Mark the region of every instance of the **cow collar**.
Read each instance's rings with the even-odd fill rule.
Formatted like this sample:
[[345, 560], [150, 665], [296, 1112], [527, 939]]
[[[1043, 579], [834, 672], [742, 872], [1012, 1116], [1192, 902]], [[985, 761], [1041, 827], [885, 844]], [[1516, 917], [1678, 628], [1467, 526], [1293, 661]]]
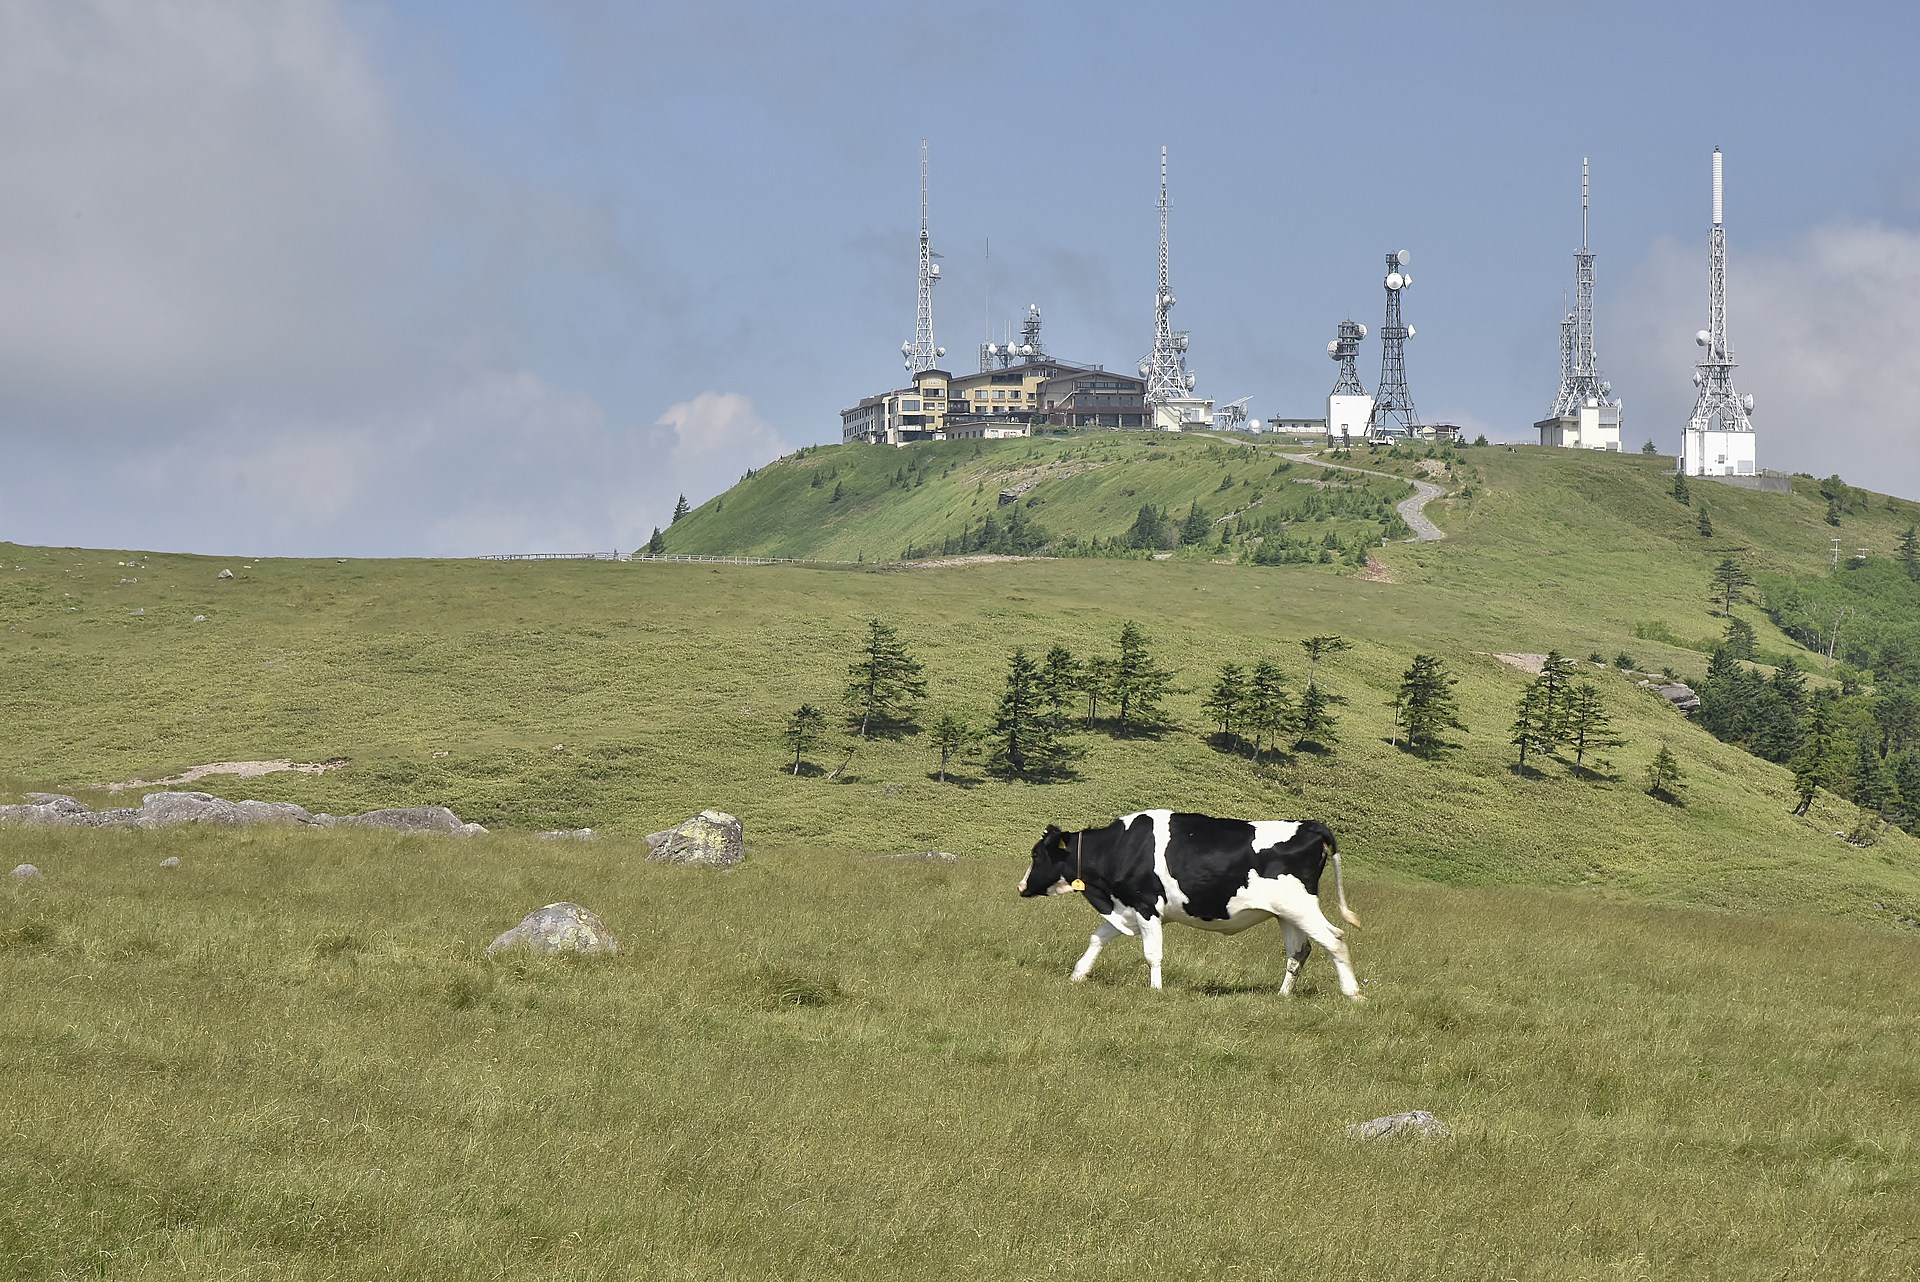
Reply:
[[1085, 892], [1086, 884], [1083, 878], [1084, 829], [1077, 834], [1076, 855], [1076, 875], [1070, 884], [1070, 888], [1076, 892]]

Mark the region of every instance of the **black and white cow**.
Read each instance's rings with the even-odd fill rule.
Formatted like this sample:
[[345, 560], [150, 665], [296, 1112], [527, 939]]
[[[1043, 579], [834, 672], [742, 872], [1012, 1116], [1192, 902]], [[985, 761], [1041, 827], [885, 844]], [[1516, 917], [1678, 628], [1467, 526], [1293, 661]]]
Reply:
[[1068, 833], [1051, 824], [1033, 850], [1033, 864], [1019, 886], [1023, 897], [1080, 892], [1102, 918], [1070, 979], [1084, 982], [1105, 944], [1119, 934], [1140, 935], [1153, 989], [1162, 987], [1162, 924], [1170, 921], [1232, 935], [1273, 917], [1283, 925], [1288, 961], [1281, 995], [1289, 995], [1314, 942], [1332, 955], [1343, 995], [1362, 1001], [1342, 931], [1326, 918], [1318, 902], [1319, 881], [1328, 859], [1332, 860], [1341, 914], [1353, 925], [1359, 921], [1345, 903], [1336, 839], [1325, 825], [1316, 821], [1246, 821], [1156, 809], [1125, 816], [1103, 827]]

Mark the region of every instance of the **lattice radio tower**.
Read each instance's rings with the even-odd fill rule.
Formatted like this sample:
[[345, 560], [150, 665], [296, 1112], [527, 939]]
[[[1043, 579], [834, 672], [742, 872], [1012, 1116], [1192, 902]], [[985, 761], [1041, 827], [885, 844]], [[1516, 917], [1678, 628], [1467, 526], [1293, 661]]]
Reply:
[[1579, 408], [1590, 400], [1617, 408], [1617, 403], [1611, 400], [1611, 386], [1601, 378], [1598, 370], [1594, 333], [1594, 255], [1588, 243], [1589, 180], [1587, 159], [1583, 158], [1581, 192], [1582, 214], [1582, 245], [1576, 253], [1576, 288], [1574, 309], [1562, 322], [1561, 349], [1561, 383], [1550, 418], [1572, 418], [1577, 416]]
[[1349, 320], [1340, 322], [1337, 328], [1337, 339], [1328, 343], [1328, 355], [1339, 364], [1339, 374], [1331, 395], [1336, 396], [1350, 395], [1363, 396], [1367, 394], [1359, 379], [1356, 362], [1359, 344], [1366, 336], [1367, 330], [1363, 324]]
[[1412, 281], [1403, 269], [1410, 260], [1410, 251], [1403, 250], [1386, 254], [1386, 315], [1380, 334], [1383, 351], [1382, 371], [1369, 424], [1369, 434], [1375, 436], [1412, 436], [1418, 434], [1420, 423], [1407, 385], [1404, 367], [1404, 345], [1415, 333], [1414, 328], [1402, 321], [1400, 294]]
[[1147, 382], [1145, 396], [1149, 406], [1189, 398], [1197, 378], [1186, 370], [1185, 353], [1189, 344], [1189, 333], [1172, 329], [1170, 315], [1176, 300], [1170, 286], [1169, 267], [1167, 149], [1162, 147], [1161, 186], [1158, 206], [1160, 221], [1158, 277], [1155, 306], [1156, 317], [1154, 345], [1151, 354], [1139, 365], [1140, 372]]
[[1706, 350], [1693, 375], [1699, 393], [1687, 432], [1753, 432], [1750, 416], [1754, 398], [1736, 393], [1731, 376], [1736, 366], [1726, 334], [1725, 275], [1726, 271], [1722, 163], [1721, 150], [1716, 146], [1712, 158], [1712, 224], [1710, 234], [1710, 328], [1697, 332], [1695, 341]]
[[923, 138], [921, 148], [921, 226], [919, 242], [919, 276], [915, 336], [910, 342], [902, 343], [902, 353], [906, 370], [910, 373], [936, 368], [938, 360], [945, 356], [945, 349], [935, 345], [932, 296], [934, 286], [940, 280], [940, 266], [935, 260], [940, 256], [931, 250], [928, 223], [928, 180], [927, 143]]

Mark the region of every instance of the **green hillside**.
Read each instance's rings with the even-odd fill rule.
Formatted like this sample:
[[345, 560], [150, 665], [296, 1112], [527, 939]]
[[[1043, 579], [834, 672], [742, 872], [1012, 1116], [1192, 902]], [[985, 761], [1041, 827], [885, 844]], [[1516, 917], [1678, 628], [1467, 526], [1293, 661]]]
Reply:
[[[668, 550], [820, 557], [810, 564], [268, 560], [0, 546], [0, 803], [40, 789], [110, 806], [208, 762], [344, 760], [329, 772], [206, 777], [191, 787], [334, 812], [441, 803], [495, 831], [467, 841], [362, 831], [0, 829], [0, 868], [31, 861], [47, 875], [0, 886], [0, 1273], [25, 1279], [666, 1278], [1246, 1277], [1885, 1279], [1920, 1269], [1910, 992], [1920, 914], [1920, 842], [1891, 826], [1870, 835], [1840, 775], [1798, 816], [1795, 771], [1716, 738], [1641, 684], [1656, 670], [1701, 681], [1728, 622], [1709, 598], [1712, 568], [1732, 556], [1759, 581], [1736, 608], [1764, 665], [1715, 664], [1759, 679], [1793, 656], [1868, 744], [1904, 688], [1920, 591], [1894, 553], [1920, 506], [1803, 480], [1786, 496], [1697, 483], [1682, 506], [1662, 460], [1538, 450], [1356, 451], [1353, 464], [1444, 483], [1440, 543], [1378, 545], [1402, 480], [1349, 483], [1238, 442], [1122, 436], [891, 450], [823, 448], [769, 466], [673, 525]], [[1149, 994], [1134, 942], [1117, 941], [1084, 987], [1064, 982], [1093, 921], [1077, 900], [1019, 901], [1013, 891], [1038, 831], [1154, 805], [1327, 820], [1340, 835], [1366, 1005], [1342, 1003], [1322, 957], [1285, 1001], [1280, 932], [1169, 932], [1166, 991]], [[949, 712], [983, 725], [1005, 691], [1011, 650], [1109, 657], [1130, 619], [1173, 675], [1159, 731], [1076, 730], [1070, 776], [1048, 784], [1002, 779], [966, 758], [943, 784], [928, 733], [853, 743], [839, 698], [872, 618], [884, 619], [925, 666], [924, 727]], [[1319, 688], [1341, 698], [1337, 733], [1258, 763], [1215, 735], [1203, 705], [1222, 662], [1275, 661], [1299, 697], [1309, 636], [1350, 641], [1317, 666]], [[1499, 655], [1573, 655], [1625, 740], [1585, 775], [1561, 751], [1516, 774], [1509, 727], [1530, 676]], [[623, 954], [594, 964], [485, 958], [483, 945], [534, 906], [571, 898], [604, 915]], [[728, 875], [651, 864], [641, 837], [707, 806], [742, 816], [749, 860]], [[1417, 652], [1447, 665], [1464, 727], [1426, 756], [1396, 745], [1395, 691]], [[1058, 556], [898, 559], [1017, 510]], [[1348, 1141], [1343, 1125], [1411, 1107], [1442, 1115], [1452, 1140], [1378, 1147]], [[1182, 522], [1198, 502], [1209, 539], [1130, 548], [1143, 506]], [[803, 701], [834, 720], [800, 776], [780, 732]], [[1684, 773], [1677, 797], [1649, 795], [1646, 769], [1664, 746]], [[1851, 607], [1832, 668], [1809, 648], [1838, 604]], [[533, 831], [586, 826], [598, 841], [538, 841]], [[1831, 537], [1867, 562], [1830, 564]]]

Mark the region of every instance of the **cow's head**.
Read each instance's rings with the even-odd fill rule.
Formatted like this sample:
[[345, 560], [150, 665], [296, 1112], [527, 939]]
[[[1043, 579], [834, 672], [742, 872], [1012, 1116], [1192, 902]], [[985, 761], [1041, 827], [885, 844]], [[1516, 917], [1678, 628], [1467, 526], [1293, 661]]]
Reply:
[[1019, 884], [1020, 894], [1025, 897], [1071, 893], [1070, 879], [1073, 875], [1073, 865], [1066, 834], [1051, 823], [1033, 849], [1031, 867]]

